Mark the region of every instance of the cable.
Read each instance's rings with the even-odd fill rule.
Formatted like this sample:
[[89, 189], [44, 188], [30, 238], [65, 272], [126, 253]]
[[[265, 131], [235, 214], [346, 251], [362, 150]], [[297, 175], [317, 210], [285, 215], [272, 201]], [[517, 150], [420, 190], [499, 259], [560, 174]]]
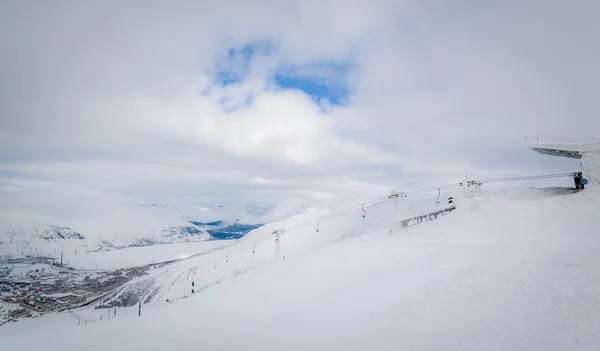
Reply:
[[[362, 210], [365, 214], [365, 208], [373, 205], [401, 197], [405, 198], [409, 196], [425, 193], [433, 191], [438, 191], [438, 200], [440, 190], [455, 188], [463, 186], [464, 181], [459, 183], [450, 184], [434, 187], [414, 190], [406, 192], [396, 193], [386, 197], [377, 199], [367, 203], [336, 212], [307, 221], [291, 225], [287, 227], [274, 231], [273, 233], [284, 234], [288, 231], [309, 225], [317, 222], [317, 233], [319, 230], [319, 222], [325, 220], [332, 218], [357, 210]], [[564, 173], [540, 175], [514, 177], [486, 179], [479, 181], [466, 181], [469, 183], [476, 183], [479, 185], [486, 183], [504, 182], [525, 180], [542, 179], [565, 177], [572, 177], [576, 172]], [[265, 236], [240, 247], [236, 247], [237, 243], [231, 246], [236, 248], [235, 252], [240, 252], [252, 246], [254, 246], [272, 238], [269, 236]]]
[[571, 177], [575, 174], [572, 172], [570, 173], [551, 174], [543, 175], [528, 176], [512, 177], [504, 178], [488, 179], [479, 181], [479, 183], [505, 182], [512, 181], [526, 180], [539, 179], [557, 178], [564, 177]]
[[422, 189], [406, 192], [400, 193], [403, 195], [407, 196], [434, 191], [440, 190], [453, 188], [456, 187], [460, 187], [462, 183], [454, 183], [456, 184], [451, 184], [435, 187]]
[[[295, 229], [313, 223], [331, 218], [366, 207], [398, 197], [399, 196], [389, 196], [385, 198], [381, 198], [365, 204], [357, 206], [338, 212], [311, 220], [306, 222], [295, 224], [283, 229], [285, 231]], [[488, 183], [510, 181], [554, 178], [571, 176], [575, 173], [569, 173], [551, 174], [543, 175], [525, 176], [517, 177], [497, 178], [478, 181], [479, 184]], [[449, 184], [441, 186], [421, 189], [399, 193], [397, 194], [404, 197], [435, 191], [439, 191], [457, 187], [461, 187], [464, 183], [459, 183]]]
[[[299, 223], [274, 231], [274, 233], [279, 232], [280, 235], [290, 230], [296, 229], [305, 226], [338, 216], [344, 214], [366, 207], [392, 199], [396, 197], [388, 196], [389, 197], [382, 198], [360, 205], [327, 215], [323, 216], [307, 221]], [[230, 247], [235, 247], [235, 252], [240, 252], [245, 250], [250, 247], [261, 243], [267, 240], [271, 239], [271, 236], [264, 236], [260, 238], [243, 245], [244, 246], [238, 246], [235, 244], [243, 244], [238, 242]]]

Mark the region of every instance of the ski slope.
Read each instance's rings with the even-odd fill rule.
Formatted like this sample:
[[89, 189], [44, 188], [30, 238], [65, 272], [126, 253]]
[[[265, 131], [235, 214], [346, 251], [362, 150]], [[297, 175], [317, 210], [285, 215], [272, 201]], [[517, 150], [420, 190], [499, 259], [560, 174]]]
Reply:
[[[309, 252], [317, 248], [377, 230], [388, 231], [398, 211], [398, 203], [395, 199], [377, 204], [368, 208], [368, 216], [362, 219], [362, 211], [356, 210], [315, 223], [300, 226], [290, 230], [285, 229], [324, 216], [321, 212], [300, 214], [285, 220], [263, 226], [251, 232], [231, 245], [219, 250], [205, 253], [187, 258], [165, 267], [151, 271], [149, 275], [138, 278], [100, 301], [104, 305], [120, 306], [122, 301], [167, 302], [189, 297], [191, 293], [191, 280], [195, 282], [195, 291], [201, 291], [271, 262], [292, 258], [304, 252]], [[286, 230], [278, 239], [273, 231]], [[434, 206], [431, 199], [427, 199], [429, 207]], [[414, 210], [412, 206], [405, 207]]]
[[[129, 291], [138, 291], [142, 300], [152, 296], [138, 317], [137, 307], [119, 310], [117, 318], [80, 326], [67, 312], [0, 326], [0, 349], [15, 350], [308, 350], [600, 350], [600, 195], [596, 190], [554, 197], [540, 190], [528, 190], [502, 197], [483, 196], [477, 199], [460, 201], [455, 212], [431, 222], [390, 232], [391, 219], [397, 215], [398, 204], [390, 200], [369, 208], [365, 220], [355, 211], [320, 223], [318, 233], [314, 224], [285, 232], [277, 242], [272, 231], [311, 219], [307, 214], [258, 229], [229, 247], [186, 259], [157, 270], [129, 286]], [[196, 293], [191, 295], [191, 278], [196, 280]]]

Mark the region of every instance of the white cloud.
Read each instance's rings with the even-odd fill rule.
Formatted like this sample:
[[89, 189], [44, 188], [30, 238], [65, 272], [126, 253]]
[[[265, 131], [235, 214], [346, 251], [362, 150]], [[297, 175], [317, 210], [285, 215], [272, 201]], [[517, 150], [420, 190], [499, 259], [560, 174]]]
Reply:
[[[0, 177], [4, 184], [26, 188], [41, 184], [114, 191], [159, 201], [225, 199], [279, 202], [294, 197], [317, 201], [325, 199], [351, 200], [379, 194], [392, 187], [400, 188], [457, 180], [467, 168], [485, 173], [538, 172], [538, 168], [569, 168], [574, 165], [556, 160], [538, 162], [538, 156], [519, 147], [525, 136], [574, 140], [598, 138], [600, 112], [594, 96], [599, 75], [595, 60], [600, 52], [599, 27], [592, 15], [598, 8], [597, 2], [564, 3], [556, 1], [491, 4], [442, 3], [430, 1], [296, 1], [283, 3], [267, 0], [256, 2], [106, 2], [94, 4], [56, 1], [0, 4]], [[322, 107], [302, 92], [277, 90], [269, 78], [278, 67], [298, 64], [302, 69], [287, 73], [348, 82], [353, 93], [347, 106]], [[213, 84], [215, 72], [223, 65], [228, 49], [258, 42], [271, 44], [274, 49], [253, 58], [247, 68], [241, 59], [225, 66], [246, 76], [243, 82], [222, 87]], [[352, 62], [347, 76], [302, 65], [317, 62]]]

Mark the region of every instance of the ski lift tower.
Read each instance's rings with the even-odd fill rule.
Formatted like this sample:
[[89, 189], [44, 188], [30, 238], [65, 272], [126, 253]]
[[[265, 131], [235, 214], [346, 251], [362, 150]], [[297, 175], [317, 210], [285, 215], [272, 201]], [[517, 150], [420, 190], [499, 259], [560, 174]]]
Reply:
[[596, 189], [600, 188], [600, 142], [583, 143], [539, 142], [527, 142], [526, 140], [525, 146], [541, 154], [579, 159], [580, 159], [581, 167], [583, 175], [588, 181], [587, 187]]

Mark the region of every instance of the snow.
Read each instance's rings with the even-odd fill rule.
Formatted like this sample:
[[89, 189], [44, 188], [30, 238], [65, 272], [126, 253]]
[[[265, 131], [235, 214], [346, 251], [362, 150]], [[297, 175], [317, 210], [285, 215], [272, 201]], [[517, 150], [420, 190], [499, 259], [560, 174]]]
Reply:
[[600, 189], [600, 150], [595, 152], [588, 152], [583, 154], [581, 158], [582, 169], [584, 175], [589, 181], [587, 187], [590, 188]]
[[[126, 246], [142, 243], [158, 243], [207, 240], [212, 237], [207, 233], [199, 231], [190, 234], [188, 228], [196, 229], [178, 213], [167, 208], [143, 206], [129, 199], [112, 194], [81, 194], [58, 192], [40, 191], [0, 190], [0, 244], [0, 255], [10, 255], [16, 257], [27, 255], [50, 255], [57, 258], [63, 252], [71, 254], [80, 252]], [[85, 240], [72, 239], [59, 240], [49, 245], [44, 233], [63, 227], [70, 231], [81, 234]]]
[[[137, 307], [120, 310], [116, 318], [83, 325], [66, 313], [21, 321], [0, 327], [0, 349], [37, 350], [308, 350], [600, 350], [600, 209], [600, 193], [594, 190], [561, 196], [545, 196], [542, 190], [530, 190], [522, 197], [483, 196], [475, 199], [461, 199], [455, 212], [434, 221], [389, 233], [390, 221], [401, 207], [397, 201], [387, 201], [369, 208], [365, 219], [356, 211], [321, 222], [319, 232], [311, 225], [287, 231], [276, 245], [272, 231], [311, 219], [307, 214], [258, 229], [227, 248], [184, 260], [155, 271], [155, 281], [163, 297], [143, 306], [141, 316], [137, 316]], [[212, 286], [192, 296], [189, 291], [194, 272], [198, 287], [212, 282]], [[189, 298], [164, 300], [186, 293]]]

